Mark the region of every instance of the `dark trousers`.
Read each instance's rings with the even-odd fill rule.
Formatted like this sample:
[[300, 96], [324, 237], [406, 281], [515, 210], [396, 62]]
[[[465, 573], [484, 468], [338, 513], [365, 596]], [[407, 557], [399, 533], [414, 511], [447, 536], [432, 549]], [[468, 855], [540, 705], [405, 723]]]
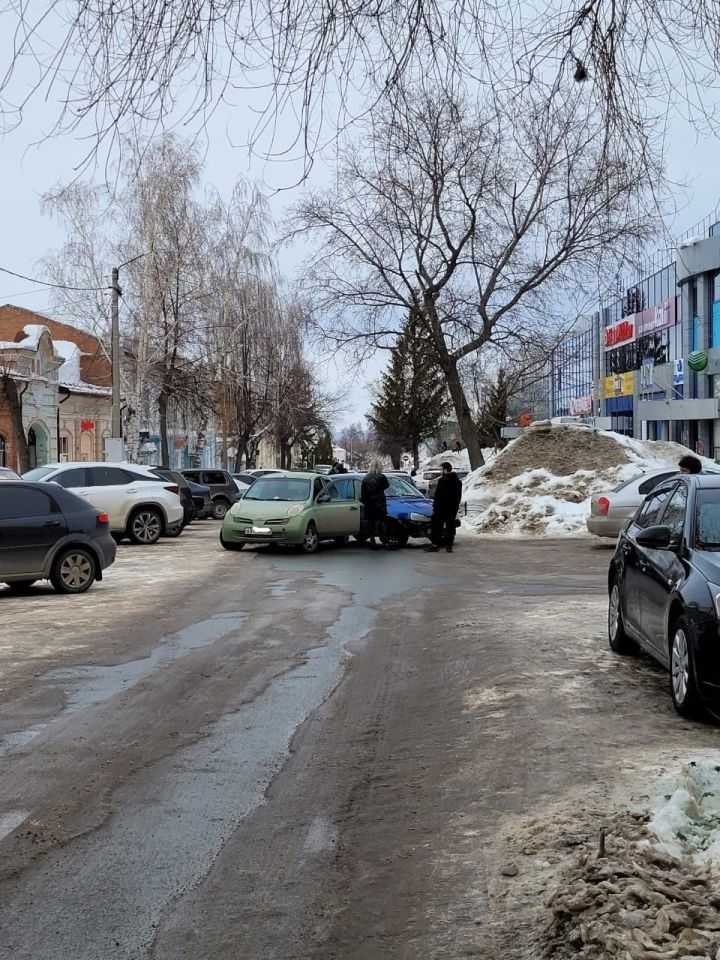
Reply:
[[454, 542], [456, 531], [456, 515], [451, 516], [433, 513], [431, 523], [431, 541], [436, 546], [452, 546]]
[[384, 545], [387, 539], [386, 533], [387, 529], [386, 521], [387, 519], [387, 514], [379, 511], [375, 511], [366, 507], [365, 514], [368, 530], [369, 538], [373, 539], [377, 536]]

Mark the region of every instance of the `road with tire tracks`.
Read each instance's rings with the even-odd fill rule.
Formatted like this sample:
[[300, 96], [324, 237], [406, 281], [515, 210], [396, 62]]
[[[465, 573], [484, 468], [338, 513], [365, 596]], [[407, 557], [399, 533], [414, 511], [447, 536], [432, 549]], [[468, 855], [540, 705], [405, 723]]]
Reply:
[[61, 597], [39, 584], [24, 598], [0, 589], [0, 956], [14, 960], [292, 960], [410, 960], [531, 957], [544, 914], [543, 899], [554, 864], [531, 857], [518, 839], [533, 821], [566, 819], [568, 832], [581, 811], [615, 804], [648, 774], [692, 751], [717, 747], [717, 729], [680, 720], [672, 711], [665, 674], [645, 658], [621, 658], [608, 651], [605, 631], [607, 551], [587, 541], [521, 541], [460, 537], [455, 554], [426, 555], [417, 544], [393, 553], [327, 546], [314, 556], [254, 549], [231, 554], [218, 547], [218, 525], [207, 521], [150, 548], [122, 546], [104, 581], [80, 597]]

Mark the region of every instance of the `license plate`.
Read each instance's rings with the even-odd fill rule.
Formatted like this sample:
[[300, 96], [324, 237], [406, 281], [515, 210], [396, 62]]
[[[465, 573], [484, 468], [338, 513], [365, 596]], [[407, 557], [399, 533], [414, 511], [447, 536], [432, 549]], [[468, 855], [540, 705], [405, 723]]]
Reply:
[[267, 527], [256, 527], [252, 526], [254, 527], [245, 528], [245, 535], [271, 535], [272, 533], [271, 529]]

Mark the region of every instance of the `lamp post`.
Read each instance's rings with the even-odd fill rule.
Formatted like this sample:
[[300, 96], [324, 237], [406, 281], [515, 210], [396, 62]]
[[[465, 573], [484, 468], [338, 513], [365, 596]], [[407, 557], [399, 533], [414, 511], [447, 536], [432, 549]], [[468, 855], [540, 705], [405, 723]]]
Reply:
[[119, 283], [119, 270], [124, 267], [133, 263], [147, 255], [143, 253], [112, 269], [111, 280], [112, 299], [111, 304], [111, 349], [112, 381], [111, 434], [113, 439], [120, 440], [122, 436], [120, 384], [120, 341], [119, 318], [119, 299], [122, 293]]

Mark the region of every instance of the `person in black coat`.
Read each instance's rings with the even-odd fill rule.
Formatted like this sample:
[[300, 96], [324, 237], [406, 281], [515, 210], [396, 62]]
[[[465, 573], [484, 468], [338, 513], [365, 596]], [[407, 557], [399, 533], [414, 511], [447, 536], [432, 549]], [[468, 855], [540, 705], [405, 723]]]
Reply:
[[361, 501], [363, 505], [365, 521], [368, 527], [371, 549], [376, 549], [378, 545], [375, 538], [378, 534], [383, 546], [387, 548], [386, 524], [387, 516], [387, 507], [385, 491], [389, 486], [389, 482], [383, 471], [382, 463], [376, 460], [361, 482]]
[[449, 462], [443, 462], [441, 466], [442, 474], [437, 483], [433, 504], [433, 509], [431, 525], [431, 535], [432, 545], [428, 548], [429, 552], [437, 552], [444, 543], [447, 552], [452, 553], [456, 530], [456, 520], [462, 497], [462, 482], [455, 472]]

